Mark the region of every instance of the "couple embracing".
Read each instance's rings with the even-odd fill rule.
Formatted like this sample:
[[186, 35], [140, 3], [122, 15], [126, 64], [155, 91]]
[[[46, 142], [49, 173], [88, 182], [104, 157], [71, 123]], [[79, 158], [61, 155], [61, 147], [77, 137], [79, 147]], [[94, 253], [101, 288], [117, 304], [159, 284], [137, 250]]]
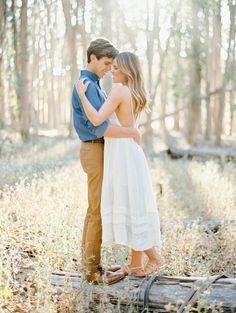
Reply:
[[[147, 108], [147, 97], [144, 85], [142, 72], [137, 56], [130, 52], [119, 52], [110, 42], [104, 39], [98, 39], [91, 42], [87, 50], [87, 68], [81, 71], [79, 79], [75, 84], [72, 96], [73, 115], [74, 127], [81, 141], [80, 160], [84, 171], [87, 175], [88, 191], [88, 208], [84, 223], [82, 243], [82, 260], [83, 266], [86, 271], [86, 280], [90, 282], [111, 284], [118, 281], [128, 274], [140, 277], [150, 275], [160, 270], [164, 265], [164, 261], [159, 252], [161, 244], [159, 217], [146, 159], [140, 144], [140, 135], [137, 129], [140, 113]], [[101, 254], [101, 244], [106, 245], [118, 244], [127, 245], [130, 249], [130, 262], [124, 267], [112, 266], [104, 270], [100, 264]], [[107, 97], [100, 85], [100, 80], [109, 70], [112, 74], [114, 83], [120, 84], [113, 88]], [[143, 255], [147, 255], [147, 263], [143, 264]]]

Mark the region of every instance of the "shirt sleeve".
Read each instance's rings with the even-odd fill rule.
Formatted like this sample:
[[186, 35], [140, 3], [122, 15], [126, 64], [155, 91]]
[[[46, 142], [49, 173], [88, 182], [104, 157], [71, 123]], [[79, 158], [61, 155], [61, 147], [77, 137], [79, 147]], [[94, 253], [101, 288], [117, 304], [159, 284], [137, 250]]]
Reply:
[[[82, 112], [82, 116], [86, 126], [89, 132], [99, 138], [102, 137], [107, 128], [109, 124], [109, 123], [108, 119], [98, 126], [94, 126], [87, 117], [77, 91], [76, 86], [74, 86], [78, 100], [78, 105], [80, 108]], [[86, 96], [94, 108], [98, 111], [100, 108], [102, 104], [97, 92], [97, 90], [93, 82], [90, 81], [86, 92]]]

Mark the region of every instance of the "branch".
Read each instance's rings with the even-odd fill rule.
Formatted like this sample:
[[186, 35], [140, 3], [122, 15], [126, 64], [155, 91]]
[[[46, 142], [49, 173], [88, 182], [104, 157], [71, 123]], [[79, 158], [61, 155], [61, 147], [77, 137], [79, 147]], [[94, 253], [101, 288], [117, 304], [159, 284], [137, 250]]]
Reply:
[[[181, 111], [182, 111], [188, 108], [187, 104], [186, 106], [184, 106], [175, 111], [174, 112], [163, 115], [160, 116], [151, 120], [151, 124], [153, 122], [155, 122], [159, 120], [163, 120], [168, 117], [171, 116], [175, 115]], [[142, 123], [140, 123], [140, 126], [142, 126], [146, 125], [146, 122]]]
[[236, 88], [226, 89], [224, 89], [224, 86], [221, 86], [221, 87], [211, 92], [210, 92], [206, 95], [200, 97], [201, 100], [205, 100], [216, 94], [218, 94], [222, 92], [224, 90], [226, 92], [231, 92], [236, 91]]

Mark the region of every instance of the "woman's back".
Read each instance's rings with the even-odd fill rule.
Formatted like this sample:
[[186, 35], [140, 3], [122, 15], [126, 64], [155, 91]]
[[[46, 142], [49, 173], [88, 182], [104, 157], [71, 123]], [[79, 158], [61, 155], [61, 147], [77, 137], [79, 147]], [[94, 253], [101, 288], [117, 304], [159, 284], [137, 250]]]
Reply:
[[132, 127], [134, 124], [135, 119], [134, 115], [135, 109], [135, 105], [133, 100], [132, 95], [128, 87], [126, 86], [119, 86], [119, 89], [122, 96], [120, 105], [118, 107], [115, 112], [116, 115], [118, 119], [120, 125], [126, 127]]

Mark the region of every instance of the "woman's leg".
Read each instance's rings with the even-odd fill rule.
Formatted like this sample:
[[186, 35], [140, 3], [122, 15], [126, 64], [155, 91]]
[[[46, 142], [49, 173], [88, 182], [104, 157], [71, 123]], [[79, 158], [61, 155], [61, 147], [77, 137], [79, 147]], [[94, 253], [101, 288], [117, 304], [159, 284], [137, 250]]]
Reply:
[[[124, 273], [125, 275], [132, 274], [139, 277], [143, 277], [159, 270], [165, 263], [164, 258], [159, 254], [157, 252], [154, 247], [143, 251], [138, 251], [131, 249], [131, 255], [130, 264], [126, 267], [122, 269], [121, 269]], [[147, 255], [149, 260], [144, 269], [143, 268], [142, 262], [143, 252]]]
[[119, 270], [117, 271], [121, 271], [126, 275], [131, 274], [135, 276], [142, 277], [146, 276], [143, 270], [142, 261], [143, 251], [138, 251], [131, 249], [131, 253], [130, 264]]
[[159, 263], [157, 264], [164, 263], [164, 258], [158, 253], [154, 247], [146, 250], [144, 250], [144, 252], [148, 257], [150, 262], [155, 263]]
[[159, 269], [165, 265], [165, 261], [163, 257], [158, 253], [154, 247], [149, 249], [148, 249], [143, 252], [148, 256], [148, 260], [149, 259], [144, 269], [145, 274], [148, 275], [159, 270], [161, 270]]
[[132, 268], [136, 269], [134, 268], [142, 268], [142, 261], [143, 251], [138, 251], [131, 249], [131, 258], [129, 267], [132, 269]]

